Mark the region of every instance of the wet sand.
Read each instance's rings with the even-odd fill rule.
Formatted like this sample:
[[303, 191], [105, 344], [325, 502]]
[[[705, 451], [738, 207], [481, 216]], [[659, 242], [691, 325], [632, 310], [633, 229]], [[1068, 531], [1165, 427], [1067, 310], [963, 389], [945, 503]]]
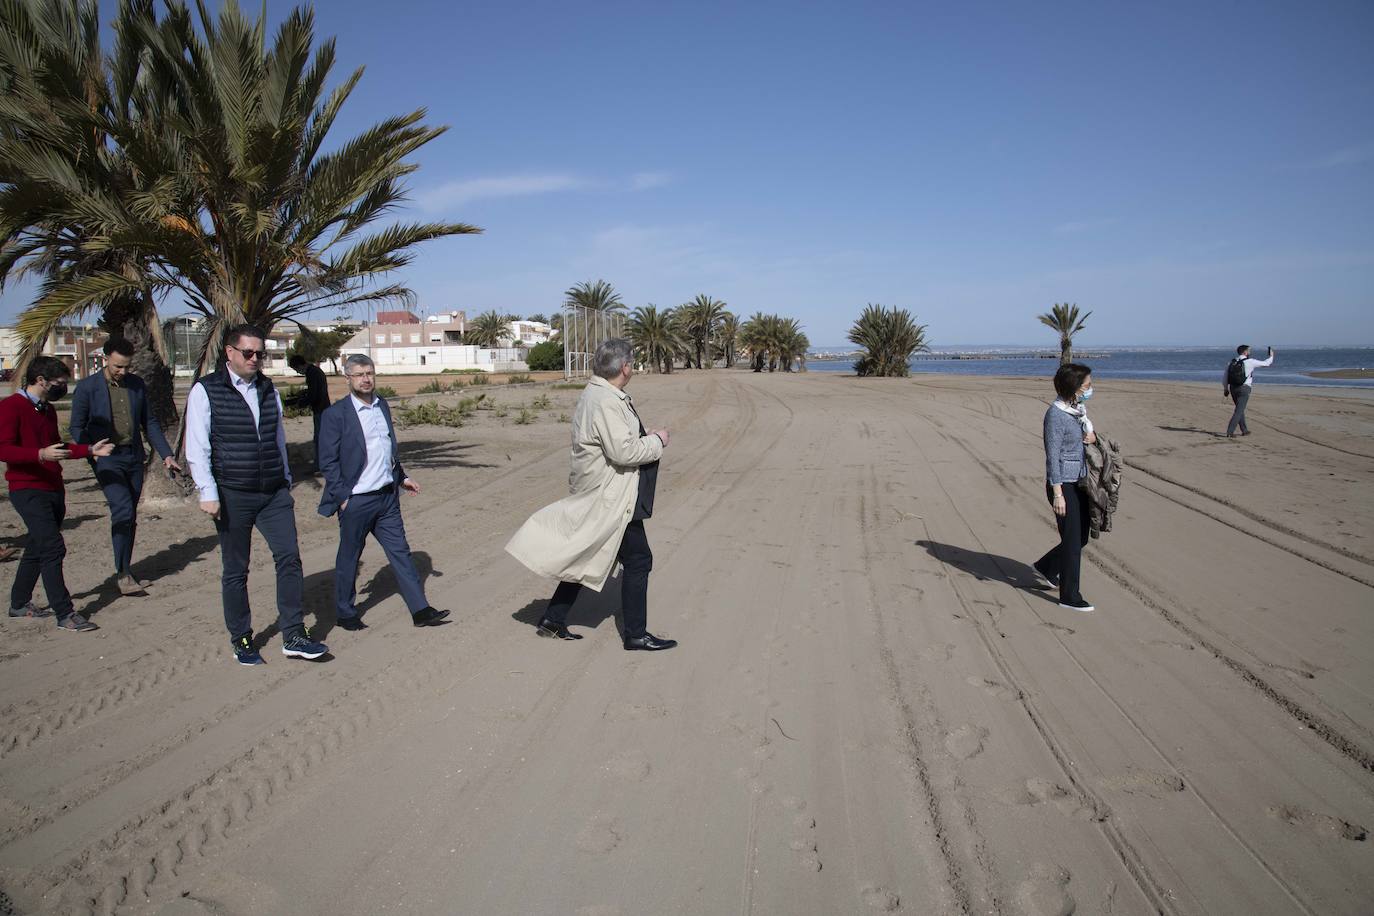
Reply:
[[[336, 657], [321, 664], [285, 660], [271, 637], [260, 669], [233, 664], [222, 623], [214, 528], [194, 508], [153, 497], [142, 509], [135, 573], [153, 581], [150, 598], [120, 598], [109, 588], [107, 510], [83, 463], [69, 463], [68, 585], [102, 629], [92, 636], [56, 632], [50, 622], [0, 622], [0, 912], [238, 913], [913, 914], [1370, 913], [1374, 901], [1374, 517], [1374, 393], [1260, 386], [1250, 404], [1251, 437], [1221, 438], [1231, 405], [1210, 385], [1101, 381], [1091, 409], [1099, 430], [1121, 442], [1130, 466], [1115, 529], [1087, 549], [1083, 586], [1097, 613], [1060, 610], [1027, 566], [1056, 539], [1043, 488], [1040, 423], [1049, 384], [1039, 380], [942, 376], [893, 381], [717, 370], [635, 378], [631, 390], [647, 423], [673, 429], [652, 521], [651, 630], [682, 640], [670, 653], [624, 653], [616, 633], [617, 588], [583, 598], [569, 621], [585, 640], [553, 643], [532, 635], [550, 589], [500, 550], [517, 524], [566, 490], [569, 390], [489, 389], [500, 406], [459, 429], [401, 429], [403, 459], [425, 492], [405, 501], [407, 525], [433, 604], [455, 610], [452, 626], [413, 629], [377, 547], [369, 545], [359, 583], [367, 631], [333, 629], [332, 574], [336, 522], [317, 516], [318, 481], [295, 488], [310, 617]], [[274, 619], [270, 555], [258, 539], [250, 584], [259, 627]], [[552, 401], [529, 426], [512, 420], [541, 392]], [[4, 505], [0, 535], [16, 535], [17, 516]]]

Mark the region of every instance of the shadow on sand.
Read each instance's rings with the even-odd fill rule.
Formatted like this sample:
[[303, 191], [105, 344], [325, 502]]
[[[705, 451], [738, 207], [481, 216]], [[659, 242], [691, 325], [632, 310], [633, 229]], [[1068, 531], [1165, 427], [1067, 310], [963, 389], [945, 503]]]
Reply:
[[1049, 586], [1045, 584], [1031, 566], [1018, 560], [990, 553], [969, 550], [962, 547], [925, 540], [917, 540], [916, 545], [926, 549], [931, 556], [942, 563], [974, 577], [980, 581], [991, 581], [1002, 582], [1015, 588], [1029, 590], [1048, 598]]
[[[335, 602], [334, 570], [331, 568], [305, 577], [305, 615], [314, 615], [316, 621], [310, 628], [312, 635], [323, 640], [334, 628], [337, 622]], [[384, 563], [369, 581], [359, 587], [354, 602], [360, 619], [370, 610], [400, 592], [393, 570], [389, 563]], [[441, 577], [443, 573], [434, 569], [432, 559], [428, 553], [421, 551], [412, 551], [412, 558], [423, 587], [431, 577]]]
[[[569, 613], [567, 623], [569, 627], [596, 629], [607, 619], [613, 620], [618, 633], [623, 634], [623, 622], [621, 618], [620, 576], [607, 580], [601, 592], [595, 592], [587, 588], [582, 589]], [[534, 629], [542, 618], [549, 604], [549, 599], [540, 599], [531, 602], [512, 614], [513, 619]]]

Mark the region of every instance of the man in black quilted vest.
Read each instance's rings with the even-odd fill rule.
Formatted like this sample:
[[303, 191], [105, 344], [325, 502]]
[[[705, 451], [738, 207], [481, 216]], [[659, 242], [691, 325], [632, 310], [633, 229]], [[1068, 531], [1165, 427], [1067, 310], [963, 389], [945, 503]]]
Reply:
[[276, 570], [278, 618], [284, 656], [314, 660], [328, 653], [327, 646], [310, 639], [303, 623], [303, 583], [280, 398], [271, 381], [259, 372], [265, 354], [265, 334], [258, 328], [242, 324], [226, 333], [225, 366], [198, 380], [191, 390], [186, 409], [186, 457], [200, 496], [200, 508], [215, 520], [223, 562], [222, 587], [225, 621], [238, 663], [245, 665], [265, 664], [253, 635], [247, 583], [252, 531], [255, 526], [270, 546]]

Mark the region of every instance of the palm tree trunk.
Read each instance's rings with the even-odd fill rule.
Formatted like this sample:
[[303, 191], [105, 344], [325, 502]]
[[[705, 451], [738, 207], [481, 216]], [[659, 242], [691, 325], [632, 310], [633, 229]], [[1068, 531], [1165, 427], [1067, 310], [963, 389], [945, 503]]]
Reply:
[[1061, 339], [1061, 365], [1065, 365], [1072, 362], [1072, 338], [1064, 335]]

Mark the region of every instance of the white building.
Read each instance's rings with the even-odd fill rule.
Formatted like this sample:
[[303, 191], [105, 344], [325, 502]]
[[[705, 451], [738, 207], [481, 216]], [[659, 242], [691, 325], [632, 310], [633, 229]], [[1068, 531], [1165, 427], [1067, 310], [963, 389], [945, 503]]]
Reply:
[[550, 339], [553, 333], [552, 326], [546, 323], [523, 320], [508, 323], [507, 328], [508, 336], [514, 345], [527, 349]]
[[361, 329], [341, 350], [342, 357], [357, 353], [369, 356], [376, 365], [379, 374], [420, 374], [439, 373], [446, 369], [478, 369], [489, 372], [526, 371], [525, 350], [519, 347], [488, 349], [464, 344], [465, 318], [462, 312], [430, 316], [424, 321], [408, 313], [382, 313], [377, 322]]

